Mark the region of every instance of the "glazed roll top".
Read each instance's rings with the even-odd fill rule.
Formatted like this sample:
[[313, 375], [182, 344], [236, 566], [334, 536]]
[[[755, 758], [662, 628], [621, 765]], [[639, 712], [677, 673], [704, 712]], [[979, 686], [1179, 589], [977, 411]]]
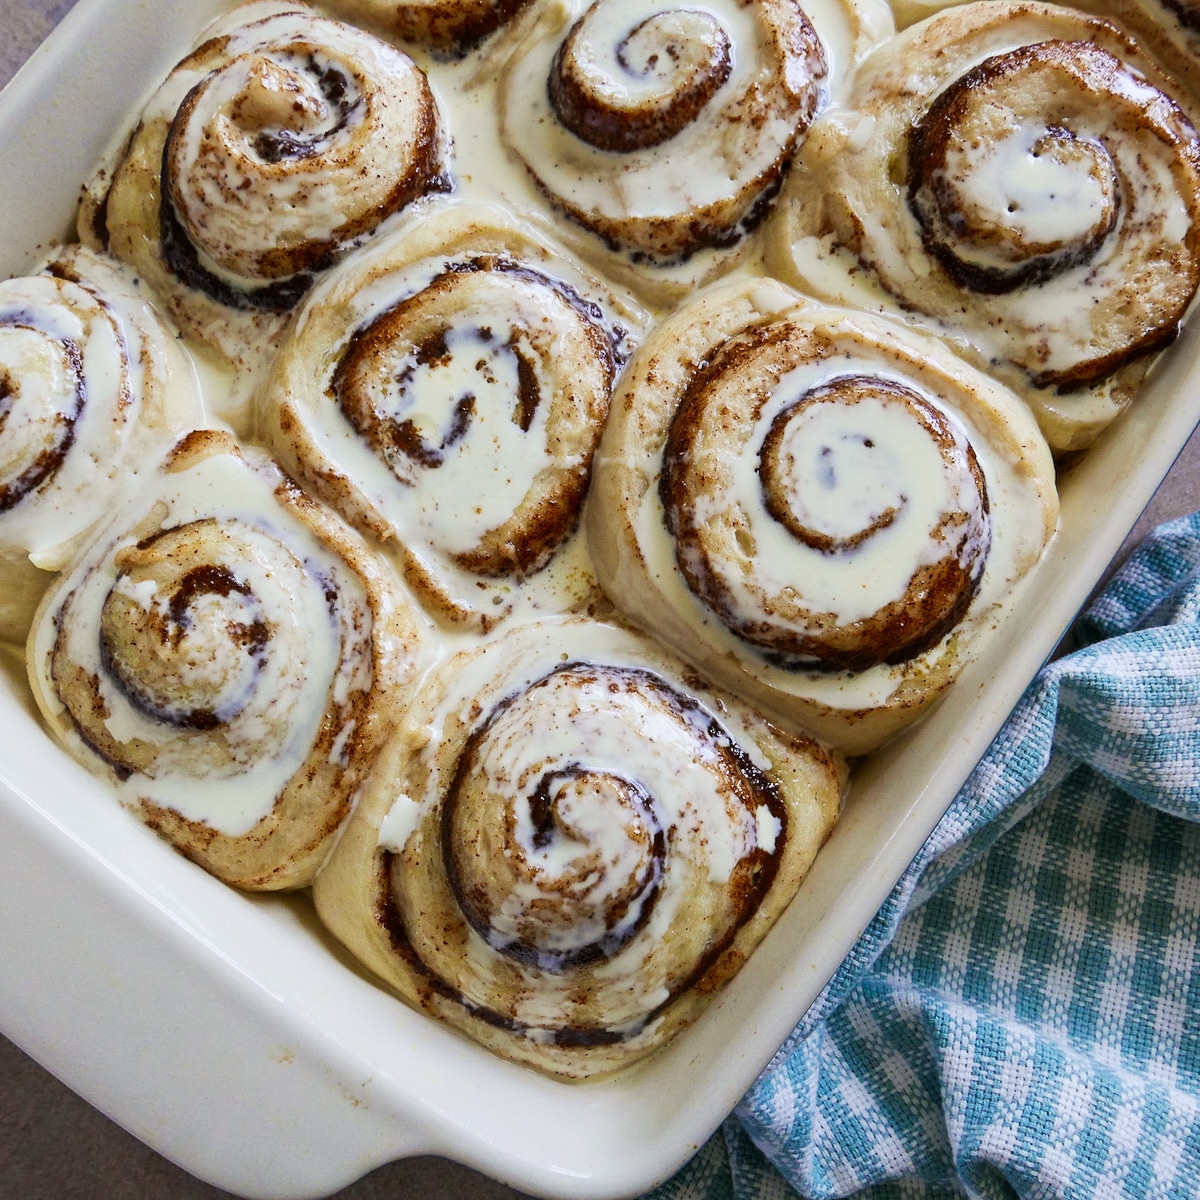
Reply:
[[398, 557], [406, 579], [432, 614], [445, 622], [486, 630], [509, 610], [518, 586], [544, 568], [576, 527], [607, 410], [622, 333], [592, 285], [532, 234], [519, 230], [490, 210], [459, 209], [381, 245], [319, 292], [301, 314], [264, 393], [263, 420], [287, 466], [358, 525], [382, 540]]
[[546, 33], [512, 60], [505, 81], [504, 134], [553, 204], [613, 245], [668, 261], [706, 247], [731, 245], [765, 213], [797, 140], [818, 109], [827, 66], [819, 35], [795, 0], [723, 0], [700, 7], [666, 4], [644, 5], [628, 0], [598, 0], [558, 34]]
[[1200, 280], [1200, 146], [1177, 104], [1129, 70], [1115, 55], [1090, 41], [1055, 41], [1034, 44], [988, 58], [942, 90], [909, 133], [907, 198], [927, 250], [962, 288], [987, 295], [1029, 289], [1029, 306], [1038, 308], [1034, 289], [1078, 268], [1088, 268], [1090, 306], [1102, 309], [1074, 339], [1059, 338], [1049, 350], [1033, 345], [1019, 360], [1038, 387], [1087, 385], [1100, 381], [1127, 362], [1171, 340]]
[[[238, 31], [220, 47], [196, 51], [188, 70], [209, 69], [186, 94], [172, 121], [164, 156], [164, 211], [177, 217], [189, 243], [218, 270], [247, 279], [273, 280], [297, 276], [329, 260], [332, 254], [419, 194], [437, 169], [437, 111], [425, 75], [396, 51], [347, 27], [297, 14], [281, 14]], [[283, 301], [270, 293], [249, 291], [245, 302], [271, 304]]]
[[800, 328], [782, 323], [727, 342], [682, 398], [665, 445], [660, 488], [667, 525], [675, 539], [677, 560], [691, 587], [730, 630], [785, 662], [856, 670], [908, 660], [936, 643], [961, 619], [978, 588], [993, 536], [987, 486], [975, 452], [960, 422], [905, 382], [875, 373], [873, 362], [848, 358], [844, 375], [814, 357], [812, 339]]
[[145, 454], [158, 455], [182, 431], [202, 421], [202, 411], [193, 374], [169, 333], [128, 275], [85, 250], [64, 253], [44, 274], [0, 282], [0, 580], [0, 638], [22, 639], [50, 571], [59, 569], [118, 494]]
[[[421, 692], [407, 726], [382, 759], [347, 840], [317, 882], [317, 907], [336, 932], [404, 995], [494, 1048], [546, 1071], [575, 1076], [602, 1073], [647, 1052], [692, 1018], [702, 996], [730, 976], [793, 892], [837, 814], [840, 766], [814, 744], [780, 733], [743, 705], [717, 695], [639, 637], [611, 625], [577, 620], [519, 627], [481, 651], [458, 658]], [[367, 894], [350, 901], [350, 889], [366, 883]]]
[[113, 780], [123, 801], [185, 853], [227, 881], [250, 887], [302, 886], [308, 882], [350, 806], [350, 798], [391, 720], [391, 703], [416, 664], [419, 636], [386, 575], [351, 531], [304, 496], [264, 457], [241, 453], [226, 433], [191, 433], [44, 599], [29, 646], [30, 679], [48, 722], [76, 758]]
[[[263, 11], [269, 15], [221, 30], [180, 63], [151, 102], [117, 172], [104, 209], [104, 224], [113, 252], [140, 268], [171, 299], [183, 326], [234, 358], [243, 326], [274, 328], [269, 317], [290, 311], [320, 272], [424, 193], [445, 187], [445, 140], [436, 103], [425, 74], [400, 50], [358, 29], [299, 9], [278, 11], [279, 5], [259, 4], [240, 17]], [[223, 313], [233, 332], [223, 332], [217, 317]]]
[[901, 307], [930, 318], [940, 332], [969, 340], [976, 358], [998, 371], [1032, 403], [1054, 448], [1063, 450], [1086, 446], [1119, 412], [1144, 374], [1146, 357], [1172, 340], [1200, 282], [1200, 139], [1168, 80], [1131, 40], [1106, 21], [1047, 4], [974, 4], [946, 11], [906, 31], [868, 60], [856, 79], [847, 112], [820, 125], [808, 140], [783, 225], [788, 246], [784, 268], [824, 295], [837, 292], [825, 262], [839, 253], [852, 259], [851, 275], [868, 271]]
[[1035, 562], [1054, 528], [1057, 510], [1050, 455], [1031, 418], [1016, 398], [920, 336], [876, 319], [816, 305], [771, 282], [733, 284], [680, 311], [648, 339], [623, 379], [598, 462], [597, 495], [589, 517], [589, 538], [601, 583], [617, 606], [729, 686], [854, 753], [871, 748], [917, 715], [965, 664], [970, 636]]

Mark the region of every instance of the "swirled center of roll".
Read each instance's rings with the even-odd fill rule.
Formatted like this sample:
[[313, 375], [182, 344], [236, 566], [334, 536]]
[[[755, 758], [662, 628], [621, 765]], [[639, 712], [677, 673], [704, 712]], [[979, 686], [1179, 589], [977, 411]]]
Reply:
[[875, 665], [907, 661], [937, 643], [961, 620], [979, 586], [990, 545], [989, 507], [984, 477], [965, 430], [944, 410], [903, 382], [874, 374], [833, 374], [799, 331], [783, 322], [731, 343], [693, 380], [676, 413], [666, 445], [660, 491], [668, 530], [675, 536], [677, 562], [693, 592], [735, 636], [783, 666], [863, 671]]
[[576, 23], [556, 55], [549, 79], [550, 101], [563, 124], [583, 140], [604, 150], [627, 152], [664, 142], [691, 123], [730, 75], [733, 63], [731, 38], [714, 14], [698, 9], [678, 8], [656, 13], [630, 28], [624, 5], [600, 0]]
[[251, 59], [242, 92], [222, 105], [215, 116], [220, 130], [230, 140], [242, 138], [247, 156], [255, 155], [264, 163], [276, 163], [286, 159], [301, 159], [321, 152], [361, 107], [361, 99], [352, 99], [351, 81], [335, 65], [321, 66], [311, 54], [302, 63], [289, 56], [281, 56], [281, 60]]
[[942, 91], [910, 135], [909, 203], [928, 249], [958, 282], [980, 292], [998, 293], [1041, 282], [1092, 259], [1116, 227], [1121, 204], [1120, 175], [1104, 140], [1084, 134], [1078, 73], [1072, 70], [1069, 54], [1112, 57], [1088, 43], [1042, 43], [988, 59]]
[[375, 322], [343, 358], [332, 384], [344, 415], [383, 459], [401, 485], [415, 487], [420, 471], [443, 468], [448, 454], [469, 435], [476, 421], [489, 422], [492, 397], [504, 397], [508, 420], [524, 433], [530, 430], [542, 400], [541, 363], [526, 327], [513, 324], [513, 310], [500, 305], [463, 313], [453, 325], [435, 315], [423, 322], [413, 305], [400, 305]]
[[[312, 188], [296, 190], [287, 170], [328, 151], [363, 118], [364, 101], [351, 75], [315, 48], [299, 45], [267, 54], [242, 54], [211, 73], [187, 95], [173, 124], [165, 155], [171, 198], [190, 239], [224, 269], [253, 277], [276, 278], [310, 268], [328, 248], [326, 238], [307, 236], [311, 249], [296, 254], [285, 244], [301, 237], [300, 229], [286, 239], [282, 252], [271, 253], [271, 240], [278, 227], [261, 205], [316, 206], [315, 229], [337, 223], [336, 214], [325, 210], [334, 198]], [[213, 214], [223, 210], [233, 218], [226, 223], [238, 242], [224, 247], [208, 228]], [[270, 198], [261, 194], [266, 180], [273, 185]]]
[[286, 310], [308, 286], [305, 273], [326, 268], [347, 246], [433, 185], [439, 169], [438, 113], [425, 76], [406, 55], [367, 34], [334, 22], [285, 13], [248, 25], [206, 52], [216, 66], [186, 94], [172, 121], [163, 152], [161, 220], [164, 258], [177, 277], [230, 306]]
[[829, 68], [819, 35], [796, 0], [712, 0], [692, 6], [680, 0], [596, 0], [566, 33], [537, 38], [507, 67], [503, 133], [552, 202], [569, 217], [643, 263], [680, 266], [699, 251], [729, 249], [767, 216], [797, 142], [825, 99], [821, 83]]
[[230, 567], [197, 561], [196, 549], [185, 544], [195, 530], [167, 534], [145, 549], [136, 548], [122, 555], [122, 574], [104, 602], [100, 621], [105, 661], [133, 703], [157, 720], [196, 730], [212, 729], [238, 715], [252, 698], [272, 631], [260, 603], [247, 584]]
[[123, 778], [135, 772], [151, 778], [168, 771], [213, 778], [280, 755], [293, 737], [296, 714], [306, 705], [305, 664], [325, 658], [325, 642], [336, 641], [323, 578], [271, 534], [239, 520], [209, 518], [176, 525], [117, 551], [110, 585], [72, 638], [86, 647], [93, 637], [98, 662], [92, 671], [67, 660], [69, 638], [59, 638], [54, 666], [63, 679], [75, 673], [93, 699], [71, 709], [85, 737]]
[[393, 524], [419, 534], [417, 539], [451, 556], [459, 567], [478, 575], [525, 574], [542, 566], [574, 526], [589, 477], [590, 463], [606, 411], [612, 368], [612, 346], [585, 306], [535, 271], [504, 259], [480, 258], [445, 269], [418, 292], [372, 320], [354, 336], [332, 375], [329, 392], [344, 416], [403, 490], [395, 498]]
[[86, 399], [81, 348], [75, 336], [83, 333], [77, 322], [72, 322], [69, 330], [40, 327], [32, 313], [0, 313], [0, 513], [11, 509], [55, 473], [74, 441], [76, 424]]
[[[514, 806], [512, 830], [506, 848], [513, 873], [491, 872], [480, 858], [459, 856], [458, 887], [463, 910], [474, 927], [501, 953], [543, 969], [560, 970], [594, 959], [611, 957], [647, 918], [661, 879], [665, 842], [648, 794], [633, 780], [573, 763], [561, 769], [544, 772]], [[470, 838], [470, 832], [456, 829], [456, 836]]]
[[[890, 527], [909, 503], [895, 450], [868, 431], [869, 421], [847, 421], [844, 406], [888, 395], [890, 388], [878, 380], [854, 379], [823, 385], [778, 413], [772, 421], [760, 454], [760, 475], [767, 511], [801, 542], [824, 553], [838, 553], [856, 549], [874, 535]], [[918, 419], [927, 415], [917, 406]]]
[[[496, 952], [542, 971], [559, 972], [616, 956], [645, 926], [659, 902], [670, 854], [697, 857], [687, 869], [710, 886], [738, 891], [735, 905], [714, 918], [721, 929], [739, 920], [742, 884], [752, 892], [769, 873], [763, 865], [778, 847], [758, 848], [759, 810], [766, 810], [781, 830], [773, 788], [697, 706], [646, 671], [572, 663], [560, 667], [504, 702], [465, 744], [442, 811], [442, 842], [448, 880], [464, 917]], [[701, 936], [702, 957], [711, 947]]]

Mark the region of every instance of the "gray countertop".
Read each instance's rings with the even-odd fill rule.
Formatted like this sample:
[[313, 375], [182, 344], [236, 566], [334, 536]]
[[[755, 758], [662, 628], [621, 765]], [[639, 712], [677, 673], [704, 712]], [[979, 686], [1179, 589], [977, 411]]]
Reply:
[[[199, 1182], [133, 1138], [69, 1090], [6, 1039], [0, 1038], [0, 1197], [27, 1200], [69, 1200], [102, 1197], [106, 1200], [214, 1200], [229, 1194]], [[418, 1158], [383, 1167], [338, 1194], [338, 1200], [378, 1200], [410, 1197], [434, 1200], [469, 1197], [473, 1200], [515, 1200], [520, 1194], [459, 1165], [435, 1158]], [[0, 82], [2, 86], [73, 4], [74, 0], [0, 0]], [[1116, 561], [1152, 526], [1162, 520], [1200, 508], [1200, 433], [1194, 435], [1130, 536]]]

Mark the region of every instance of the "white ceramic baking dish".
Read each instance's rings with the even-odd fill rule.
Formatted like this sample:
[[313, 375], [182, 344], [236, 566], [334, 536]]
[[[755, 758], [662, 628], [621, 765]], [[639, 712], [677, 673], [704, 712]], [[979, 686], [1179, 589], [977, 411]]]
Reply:
[[[747, 965], [695, 1026], [643, 1065], [605, 1084], [560, 1084], [504, 1062], [408, 1009], [370, 982], [321, 930], [306, 898], [256, 898], [236, 893], [180, 858], [118, 808], [103, 786], [56, 749], [36, 719], [17, 655], [5, 656], [0, 689], [0, 1029], [64, 1081], [142, 1140], [206, 1181], [250, 1197], [324, 1196], [385, 1161], [421, 1152], [447, 1155], [533, 1193], [567, 1198], [633, 1195], [671, 1174], [713, 1131], [817, 995], [943, 812], [1025, 686], [1056, 643], [1200, 418], [1200, 329], [1198, 324], [1172, 350], [1138, 404], [1062, 479], [1062, 531], [1006, 621], [942, 706], [902, 741], [873, 757], [855, 776], [845, 815], [789, 910]], [[115, 133], [225, 0], [82, 0], [0, 97], [0, 273], [19, 273], [68, 228], [79, 189]]]

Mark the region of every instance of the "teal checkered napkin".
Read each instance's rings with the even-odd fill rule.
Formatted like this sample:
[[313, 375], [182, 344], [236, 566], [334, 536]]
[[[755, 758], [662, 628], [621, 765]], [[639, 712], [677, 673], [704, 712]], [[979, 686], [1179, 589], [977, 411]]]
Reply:
[[1200, 518], [1199, 514], [1158, 527], [1088, 611], [1078, 631], [1086, 647], [1046, 667], [1035, 680], [927, 843], [824, 992], [722, 1129], [684, 1170], [653, 1194], [655, 1200], [781, 1200], [796, 1193], [815, 1198], [1070, 1197], [1200, 1197]]

